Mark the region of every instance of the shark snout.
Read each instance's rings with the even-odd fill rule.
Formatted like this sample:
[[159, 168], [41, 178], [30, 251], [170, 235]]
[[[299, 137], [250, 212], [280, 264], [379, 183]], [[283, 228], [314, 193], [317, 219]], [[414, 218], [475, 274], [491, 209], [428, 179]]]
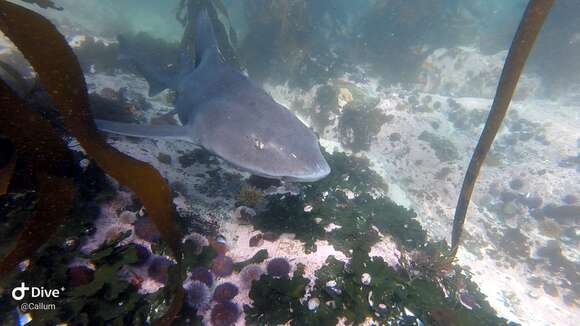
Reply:
[[283, 178], [284, 180], [298, 182], [314, 182], [322, 179], [329, 175], [331, 171], [330, 167], [323, 157], [321, 160], [311, 166], [308, 170], [302, 171], [298, 174], [292, 175], [287, 176]]

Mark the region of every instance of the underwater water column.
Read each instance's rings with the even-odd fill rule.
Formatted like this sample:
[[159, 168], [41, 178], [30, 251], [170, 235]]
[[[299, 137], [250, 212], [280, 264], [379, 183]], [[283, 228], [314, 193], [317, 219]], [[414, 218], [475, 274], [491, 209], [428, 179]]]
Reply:
[[462, 186], [454, 217], [452, 235], [452, 243], [449, 262], [453, 261], [458, 250], [467, 211], [473, 190], [482, 165], [506, 114], [519, 79], [531, 50], [547, 16], [556, 0], [530, 0], [523, 15], [509, 50], [501, 75], [493, 103], [485, 125], [469, 164]]

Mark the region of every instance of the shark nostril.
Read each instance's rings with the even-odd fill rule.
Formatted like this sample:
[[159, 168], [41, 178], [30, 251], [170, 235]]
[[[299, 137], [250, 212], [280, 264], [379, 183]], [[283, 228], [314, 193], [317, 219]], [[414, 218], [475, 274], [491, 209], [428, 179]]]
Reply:
[[263, 142], [260, 140], [256, 138], [255, 140], [254, 138], [254, 146], [259, 150], [263, 150], [265, 146]]

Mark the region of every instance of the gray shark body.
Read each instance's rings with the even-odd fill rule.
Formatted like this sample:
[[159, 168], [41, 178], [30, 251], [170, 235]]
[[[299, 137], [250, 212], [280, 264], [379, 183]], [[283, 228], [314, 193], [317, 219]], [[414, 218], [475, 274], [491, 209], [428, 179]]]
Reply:
[[321, 152], [316, 135], [286, 108], [274, 101], [272, 97], [241, 73], [224, 62], [219, 52], [209, 17], [204, 11], [198, 18], [196, 33], [196, 65], [181, 64], [182, 68], [171, 78], [164, 76], [156, 77], [141, 70], [157, 91], [166, 87], [174, 88], [177, 92], [176, 111], [182, 126], [152, 126], [128, 124], [97, 120], [97, 126], [104, 131], [138, 137], [183, 139], [199, 145], [240, 169], [263, 177], [307, 182], [318, 180], [330, 174], [330, 169]]

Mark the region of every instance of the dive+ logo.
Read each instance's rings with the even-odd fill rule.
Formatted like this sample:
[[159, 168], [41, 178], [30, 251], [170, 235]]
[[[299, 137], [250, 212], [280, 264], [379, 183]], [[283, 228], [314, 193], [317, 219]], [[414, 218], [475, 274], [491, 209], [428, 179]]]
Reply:
[[58, 289], [46, 289], [43, 287], [31, 287], [27, 286], [23, 281], [20, 286], [13, 289], [11, 293], [13, 299], [17, 301], [23, 300], [30, 292], [30, 297], [35, 298], [59, 298], [62, 290], [64, 292], [64, 288], [60, 290]]

